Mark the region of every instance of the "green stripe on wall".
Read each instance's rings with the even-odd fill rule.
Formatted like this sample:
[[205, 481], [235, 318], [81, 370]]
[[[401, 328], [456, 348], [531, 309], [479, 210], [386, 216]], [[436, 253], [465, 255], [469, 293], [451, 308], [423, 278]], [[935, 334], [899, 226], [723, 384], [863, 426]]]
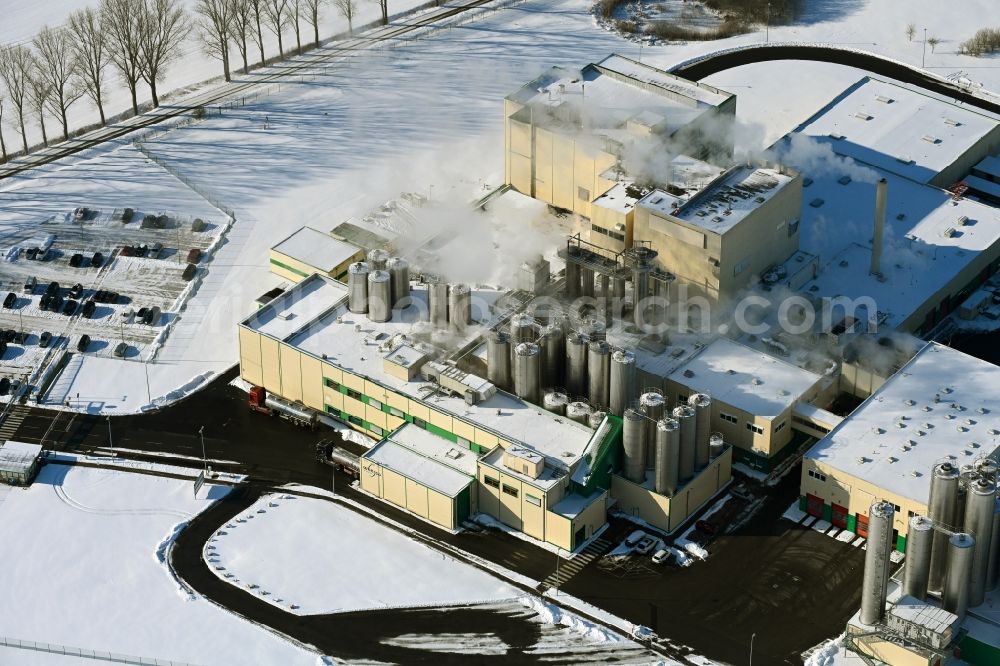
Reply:
[[291, 272], [304, 278], [309, 277], [310, 274], [299, 270], [285, 264], [272, 258], [271, 257], [270, 263], [281, 268]]

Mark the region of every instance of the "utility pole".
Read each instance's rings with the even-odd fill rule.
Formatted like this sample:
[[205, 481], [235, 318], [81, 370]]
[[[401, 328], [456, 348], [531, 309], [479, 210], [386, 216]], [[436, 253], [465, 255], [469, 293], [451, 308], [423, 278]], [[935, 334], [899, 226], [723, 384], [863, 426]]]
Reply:
[[927, 37], [927, 28], [924, 28], [924, 36], [922, 54], [922, 60], [921, 67], [924, 68], [925, 62], [926, 53]]
[[765, 27], [766, 43], [769, 43], [769, 32], [770, 10], [770, 2], [767, 2], [766, 11], [766, 22]]
[[113, 449], [113, 445], [111, 425], [111, 417], [107, 415], [106, 419], [108, 428], [109, 442], [110, 453], [112, 457], [114, 456]]
[[206, 474], [208, 470], [207, 459], [205, 445], [203, 432], [204, 430], [204, 425], [199, 428], [198, 434], [200, 435], [203, 454], [203, 460], [205, 468]]

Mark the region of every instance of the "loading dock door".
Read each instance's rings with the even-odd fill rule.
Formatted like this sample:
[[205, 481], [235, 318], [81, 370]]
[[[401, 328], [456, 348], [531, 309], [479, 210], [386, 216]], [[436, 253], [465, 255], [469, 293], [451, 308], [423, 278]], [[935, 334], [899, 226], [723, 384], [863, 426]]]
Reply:
[[856, 528], [856, 535], [867, 538], [868, 536], [868, 516], [860, 513], [856, 515], [857, 519]]
[[811, 494], [807, 494], [807, 513], [813, 516], [822, 517], [824, 505], [824, 500], [817, 496]]
[[837, 504], [832, 504], [832, 517], [831, 521], [834, 526], [843, 529], [847, 528], [848, 518], [848, 508]]

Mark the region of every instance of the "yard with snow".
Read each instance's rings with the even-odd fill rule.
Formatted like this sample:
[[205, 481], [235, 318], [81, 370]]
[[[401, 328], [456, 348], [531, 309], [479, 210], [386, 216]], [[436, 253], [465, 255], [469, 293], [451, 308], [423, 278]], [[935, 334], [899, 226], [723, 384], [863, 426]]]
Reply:
[[454, 559], [334, 502], [284, 494], [266, 496], [217, 531], [206, 545], [203, 555], [218, 577], [292, 613], [307, 615], [392, 607], [449, 605], [511, 599], [525, 594], [493, 576]]

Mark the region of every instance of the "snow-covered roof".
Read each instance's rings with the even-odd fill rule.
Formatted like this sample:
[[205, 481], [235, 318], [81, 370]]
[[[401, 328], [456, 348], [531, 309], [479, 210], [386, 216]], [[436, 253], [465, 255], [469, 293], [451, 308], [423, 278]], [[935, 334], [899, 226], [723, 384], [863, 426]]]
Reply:
[[619, 182], [607, 191], [595, 199], [593, 204], [612, 211], [626, 214], [633, 209], [638, 200], [628, 195], [627, 191], [627, 187], [625, 183]]
[[[417, 400], [436, 410], [459, 417], [514, 444], [522, 444], [546, 457], [546, 465], [567, 469], [578, 462], [589, 440], [591, 432], [589, 428], [525, 402], [510, 394], [500, 391], [488, 399], [475, 405], [468, 405], [463, 398], [442, 394], [435, 390], [436, 385], [419, 379], [407, 381], [390, 375], [384, 371], [382, 345], [390, 340], [402, 341], [401, 336], [413, 336], [415, 327], [425, 326], [420, 314], [428, 312], [426, 288], [415, 284], [411, 291], [412, 306], [394, 311], [392, 320], [382, 323], [371, 322], [366, 315], [350, 313], [344, 298], [289, 338], [288, 343], [317, 357], [325, 357], [328, 362]], [[474, 289], [472, 295], [473, 303], [482, 303], [484, 308], [500, 296], [501, 292]], [[453, 348], [461, 347], [479, 332], [471, 326], [466, 340], [451, 340]], [[290, 290], [291, 298], [304, 285], [305, 281]], [[473, 308], [474, 315], [480, 308]]]
[[298, 331], [347, 298], [347, 286], [325, 275], [314, 274], [258, 310], [244, 321], [243, 325], [267, 335], [283, 340]]
[[380, 443], [365, 453], [362, 457], [389, 468], [411, 479], [451, 497], [455, 495], [472, 482], [476, 475], [477, 457], [471, 450], [458, 446], [443, 438], [413, 424], [405, 424]]
[[997, 178], [1000, 178], [1000, 156], [992, 155], [986, 157], [979, 162], [973, 169]]
[[963, 181], [970, 189], [995, 198], [1000, 198], [1000, 183], [990, 181], [974, 175], [968, 175], [963, 178]]
[[921, 626], [935, 633], [941, 633], [949, 630], [959, 619], [955, 614], [927, 602], [919, 600], [911, 596], [905, 595], [898, 599], [894, 605], [890, 607], [889, 613], [894, 616], [908, 623]]
[[819, 256], [822, 268], [817, 278], [804, 287], [805, 293], [819, 297], [845, 296], [853, 299], [868, 296], [874, 299], [878, 310], [886, 315], [884, 324], [896, 328], [980, 254], [1000, 240], [1000, 210], [967, 198], [955, 200], [948, 192], [881, 171], [888, 184], [884, 247], [880, 265], [882, 280], [869, 274], [874, 213], [875, 183], [857, 180], [841, 183], [841, 173], [833, 171], [820, 174], [808, 174], [814, 181], [804, 188], [800, 240], [801, 249]]
[[988, 113], [971, 107], [958, 105], [946, 99], [901, 85], [865, 76], [795, 130], [828, 145], [835, 153], [852, 158], [924, 184], [952, 164], [997, 125], [998, 119]]
[[557, 503], [551, 508], [552, 512], [571, 519], [575, 518], [594, 502], [604, 495], [604, 491], [597, 490], [587, 495], [578, 494], [574, 492], [566, 495]]
[[758, 417], [773, 418], [782, 414], [822, 379], [818, 375], [726, 338], [718, 338], [685, 364], [673, 372], [669, 378], [673, 381]]
[[702, 104], [713, 106], [719, 106], [731, 98], [733, 94], [706, 84], [687, 80], [644, 63], [616, 54], [611, 54], [599, 62], [596, 66], [640, 82]]
[[995, 389], [1000, 381], [1000, 368], [937, 343], [929, 343], [848, 417], [807, 452], [806, 457], [829, 468], [842, 471], [892, 493], [923, 504], [927, 503], [933, 465], [948, 457], [961, 466], [997, 451], [1000, 437], [1000, 398]]
[[655, 190], [642, 199], [638, 205], [650, 208], [712, 233], [723, 234], [733, 228], [793, 180], [792, 176], [770, 168], [739, 166], [733, 168], [675, 209], [676, 198], [659, 190]]
[[0, 446], [0, 471], [22, 474], [26, 474], [39, 456], [42, 450], [41, 445], [8, 440]]
[[334, 238], [328, 234], [321, 232], [310, 227], [302, 227], [270, 249], [321, 271], [326, 272], [333, 270], [359, 253], [359, 248], [349, 243]]

